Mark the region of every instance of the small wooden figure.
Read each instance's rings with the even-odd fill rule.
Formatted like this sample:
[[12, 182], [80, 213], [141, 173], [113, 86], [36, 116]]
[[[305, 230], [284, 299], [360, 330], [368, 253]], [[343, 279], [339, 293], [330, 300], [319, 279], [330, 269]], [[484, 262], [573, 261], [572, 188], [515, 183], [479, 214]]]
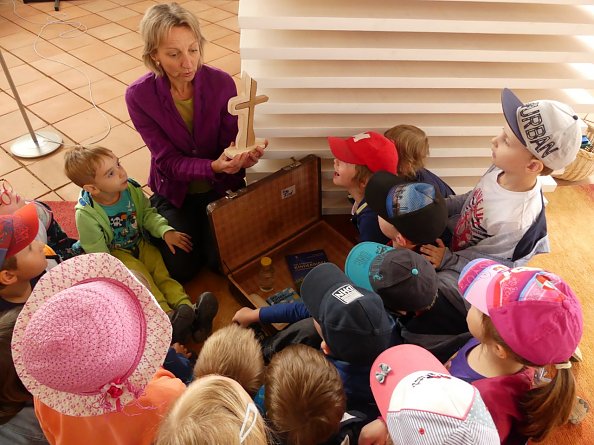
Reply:
[[243, 72], [241, 79], [241, 91], [239, 95], [229, 100], [228, 105], [228, 110], [230, 114], [238, 116], [238, 132], [235, 143], [235, 147], [226, 149], [225, 154], [230, 158], [242, 153], [251, 151], [259, 145], [263, 146], [264, 140], [260, 139], [256, 140], [253, 127], [254, 121], [255, 106], [268, 101], [268, 96], [264, 95], [256, 96], [257, 86], [257, 82], [250, 77], [246, 72]]

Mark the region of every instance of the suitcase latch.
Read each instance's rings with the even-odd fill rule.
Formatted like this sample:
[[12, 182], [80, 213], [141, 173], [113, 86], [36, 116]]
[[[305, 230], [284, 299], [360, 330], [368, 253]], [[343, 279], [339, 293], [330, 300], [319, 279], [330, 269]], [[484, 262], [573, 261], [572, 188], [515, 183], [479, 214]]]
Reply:
[[292, 163], [284, 167], [283, 166], [283, 170], [288, 171], [293, 169], [301, 165], [301, 162], [300, 162], [293, 157], [291, 157]]
[[228, 199], [233, 199], [237, 197], [238, 195], [238, 193], [231, 190], [228, 190], [227, 189], [225, 198]]

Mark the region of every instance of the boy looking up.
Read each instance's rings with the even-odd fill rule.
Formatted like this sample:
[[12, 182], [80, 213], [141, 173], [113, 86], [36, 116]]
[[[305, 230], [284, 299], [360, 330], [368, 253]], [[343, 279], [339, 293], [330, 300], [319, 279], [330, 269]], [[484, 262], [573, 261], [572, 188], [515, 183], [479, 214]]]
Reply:
[[395, 174], [398, 166], [398, 153], [392, 141], [375, 132], [365, 132], [346, 139], [329, 137], [328, 142], [334, 158], [334, 172], [333, 183], [346, 189], [355, 201], [352, 210], [352, 221], [358, 229], [360, 242], [367, 241], [385, 243], [389, 240], [382, 233], [379, 227], [376, 213], [368, 207], [365, 198], [365, 189], [371, 175], [377, 171], [384, 170]]
[[125, 170], [111, 150], [101, 147], [75, 147], [65, 154], [65, 172], [69, 179], [82, 188], [76, 207], [76, 222], [82, 248], [88, 253], [110, 253], [121, 261], [130, 269], [141, 273], [148, 280], [150, 290], [163, 310], [169, 315], [173, 326], [173, 342], [185, 343], [191, 331], [196, 342], [204, 341], [212, 329], [212, 321], [218, 309], [216, 298], [210, 293], [203, 294], [195, 309], [181, 284], [171, 278], [159, 251], [149, 240], [149, 234], [156, 238], [162, 238], [174, 253], [176, 247], [188, 252], [192, 249], [190, 236], [174, 230], [149, 202], [138, 183], [129, 179]]
[[35, 240], [38, 230], [38, 219], [35, 204], [29, 204], [15, 211], [12, 215], [0, 216], [0, 312], [24, 304], [32, 291], [31, 280], [42, 274], [45, 270], [47, 263], [44, 251], [44, 244]]
[[570, 107], [559, 102], [548, 100], [539, 100], [524, 104], [508, 89], [503, 89], [501, 99], [506, 124], [499, 136], [492, 139], [493, 167], [489, 169], [472, 191], [464, 195], [447, 197], [446, 202], [453, 238], [449, 249], [439, 240], [438, 246], [424, 245], [421, 250], [437, 269], [450, 269], [458, 274], [471, 259], [488, 256], [509, 266], [519, 266], [525, 264], [533, 255], [549, 251], [544, 204], [539, 176], [565, 167], [574, 160], [581, 143], [580, 119]]

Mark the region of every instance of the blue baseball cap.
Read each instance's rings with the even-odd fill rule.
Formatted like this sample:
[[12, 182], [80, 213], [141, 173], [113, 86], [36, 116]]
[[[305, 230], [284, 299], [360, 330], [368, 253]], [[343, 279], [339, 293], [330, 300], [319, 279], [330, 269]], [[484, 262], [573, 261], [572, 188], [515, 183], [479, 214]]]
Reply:
[[438, 282], [436, 270], [427, 259], [412, 250], [401, 248], [395, 249], [385, 245], [371, 242], [363, 242], [352, 248], [345, 262], [345, 272], [355, 285], [377, 293], [381, 298], [386, 308], [392, 312], [407, 311], [417, 311], [426, 309], [432, 306], [437, 296], [438, 288]]
[[321, 328], [323, 338], [336, 359], [354, 364], [371, 365], [376, 357], [383, 351], [389, 347], [394, 323], [384, 308], [381, 298], [376, 294], [366, 289], [356, 287], [336, 265], [331, 263], [324, 263], [317, 266], [306, 275], [301, 287], [301, 297], [312, 317], [317, 321]]

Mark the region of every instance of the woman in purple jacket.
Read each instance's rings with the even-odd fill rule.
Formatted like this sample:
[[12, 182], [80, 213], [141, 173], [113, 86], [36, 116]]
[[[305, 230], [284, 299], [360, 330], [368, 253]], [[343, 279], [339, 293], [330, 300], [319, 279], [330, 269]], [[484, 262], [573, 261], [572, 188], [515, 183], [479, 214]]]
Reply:
[[165, 262], [172, 276], [181, 281], [188, 281], [205, 263], [214, 268], [218, 262], [206, 212], [207, 204], [220, 197], [228, 190], [235, 190], [245, 185], [245, 169], [255, 165], [263, 154], [264, 147], [229, 159], [222, 152], [235, 141], [238, 129], [236, 116], [229, 115], [227, 108], [228, 100], [237, 95], [234, 81], [226, 72], [202, 64], [204, 38], [200, 31], [198, 21], [193, 14], [175, 3], [155, 5], [147, 10], [140, 24], [140, 31], [144, 41], [143, 63], [151, 70], [128, 87], [125, 98], [131, 119], [151, 153], [149, 185], [154, 193], [150, 201], [176, 230], [189, 234], [193, 241], [193, 250], [189, 253], [178, 250], [172, 253], [164, 243], [159, 244]]

